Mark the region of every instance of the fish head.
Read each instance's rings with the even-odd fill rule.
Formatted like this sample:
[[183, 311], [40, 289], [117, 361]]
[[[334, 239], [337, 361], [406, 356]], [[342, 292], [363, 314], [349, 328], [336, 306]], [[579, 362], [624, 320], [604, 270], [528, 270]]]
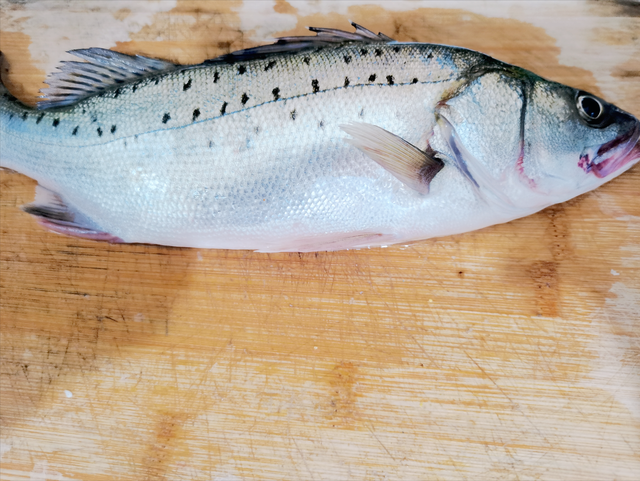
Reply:
[[636, 118], [595, 95], [544, 79], [517, 67], [507, 66], [479, 73], [457, 86], [455, 90], [438, 104], [436, 111], [441, 134], [448, 148], [447, 156], [469, 180], [480, 196], [501, 208], [509, 215], [518, 210], [531, 212], [555, 203], [565, 201], [599, 186], [630, 168], [640, 159], [640, 124]]
[[623, 173], [640, 160], [640, 122], [632, 115], [596, 96], [584, 91], [540, 79], [528, 85], [527, 106], [523, 122], [523, 143], [522, 156], [516, 166], [522, 181], [537, 191], [559, 200], [564, 200], [593, 189]]

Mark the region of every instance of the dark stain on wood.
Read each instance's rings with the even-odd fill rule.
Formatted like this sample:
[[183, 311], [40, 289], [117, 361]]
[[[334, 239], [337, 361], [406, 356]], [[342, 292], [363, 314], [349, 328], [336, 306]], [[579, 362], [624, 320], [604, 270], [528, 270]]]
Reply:
[[353, 428], [357, 420], [357, 397], [356, 388], [358, 373], [358, 367], [351, 362], [346, 361], [342, 361], [333, 368], [329, 375], [330, 396], [328, 418], [331, 426], [335, 428]]
[[554, 261], [535, 261], [528, 267], [527, 272], [533, 282], [534, 294], [536, 300], [538, 315], [544, 317], [552, 317], [557, 316], [559, 312], [558, 301], [559, 296], [557, 291], [558, 283], [558, 263]]

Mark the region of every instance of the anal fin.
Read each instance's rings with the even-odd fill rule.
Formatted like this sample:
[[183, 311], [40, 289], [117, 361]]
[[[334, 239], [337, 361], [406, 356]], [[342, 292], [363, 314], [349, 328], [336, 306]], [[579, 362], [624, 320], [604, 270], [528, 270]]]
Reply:
[[438, 158], [436, 152], [430, 149], [423, 151], [400, 137], [380, 127], [371, 124], [361, 123], [353, 123], [351, 124], [341, 125], [342, 130], [352, 137], [346, 141], [360, 150], [406, 185], [422, 194], [428, 194], [430, 182], [444, 166], [444, 162]]
[[260, 253], [287, 252], [306, 252], [333, 251], [374, 247], [393, 244], [397, 241], [397, 237], [392, 234], [385, 234], [372, 231], [358, 231], [354, 232], [340, 232], [321, 234], [290, 238], [286, 240], [268, 245], [256, 251]]
[[33, 203], [22, 206], [22, 210], [36, 217], [40, 225], [46, 229], [58, 234], [81, 238], [114, 243], [123, 243], [124, 241], [116, 236], [102, 231], [89, 219], [71, 208], [63, 201], [59, 195], [39, 185], [36, 188], [36, 195]]

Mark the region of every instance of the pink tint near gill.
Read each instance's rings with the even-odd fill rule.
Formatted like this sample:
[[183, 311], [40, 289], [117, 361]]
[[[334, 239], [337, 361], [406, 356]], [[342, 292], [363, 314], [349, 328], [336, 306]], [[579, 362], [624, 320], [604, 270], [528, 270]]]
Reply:
[[535, 181], [526, 175], [524, 168], [524, 145], [521, 141], [521, 147], [519, 156], [516, 165], [517, 170], [521, 180], [531, 189], [535, 190], [537, 186]]

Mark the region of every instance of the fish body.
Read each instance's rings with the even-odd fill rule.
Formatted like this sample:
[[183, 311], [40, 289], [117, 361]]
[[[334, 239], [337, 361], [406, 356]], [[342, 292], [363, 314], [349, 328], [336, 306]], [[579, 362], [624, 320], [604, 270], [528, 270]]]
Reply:
[[[52, 79], [43, 111], [22, 106], [3, 88], [0, 103], [0, 165], [28, 175], [39, 182], [35, 203], [24, 208], [56, 232], [110, 241], [210, 248], [251, 249], [265, 252], [330, 250], [384, 245], [464, 232], [522, 217], [595, 188], [631, 167], [640, 157], [638, 120], [594, 96], [543, 79], [474, 51], [439, 45], [395, 42], [357, 26], [356, 34], [318, 29], [319, 36], [287, 38], [275, 45], [236, 53], [189, 67], [96, 49], [77, 51], [86, 62], [72, 62]], [[582, 110], [589, 110], [601, 116], [591, 120]]]

